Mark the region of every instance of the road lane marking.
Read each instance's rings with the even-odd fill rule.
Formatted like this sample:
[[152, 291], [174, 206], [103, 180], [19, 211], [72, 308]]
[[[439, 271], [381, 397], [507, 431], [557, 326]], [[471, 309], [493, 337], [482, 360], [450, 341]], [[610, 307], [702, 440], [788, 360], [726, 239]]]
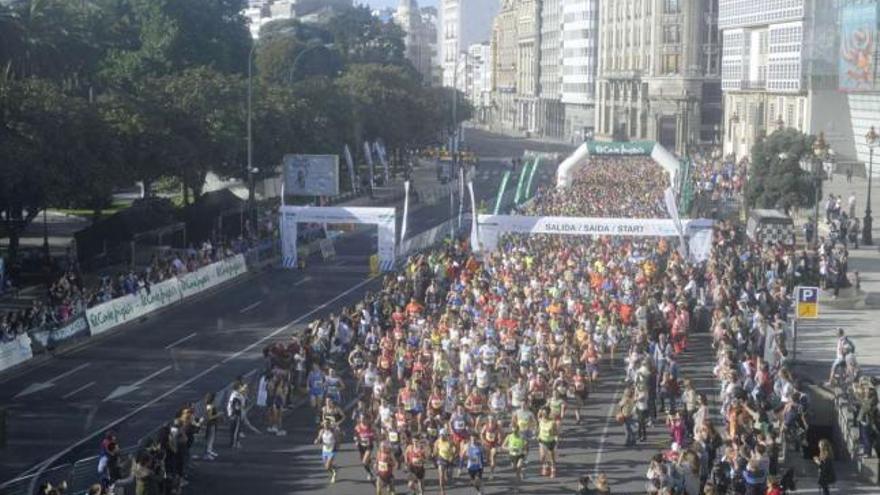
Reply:
[[308, 276], [306, 276], [301, 279], [293, 284], [295, 286], [297, 286], [305, 283], [311, 280], [312, 279]]
[[[95, 436], [112, 429], [175, 393], [219, 368], [221, 364], [214, 364], [204, 370], [196, 374], [167, 391], [157, 396], [138, 407], [118, 418], [109, 422], [100, 428], [93, 431], [22, 474], [34, 472], [42, 473], [59, 459], [81, 445], [92, 440]], [[300, 316], [238, 352], [235, 357], [239, 356], [270, 339], [291, 328], [303, 320], [310, 317], [316, 312], [329, 306], [375, 280], [378, 277], [369, 277], [331, 299], [324, 304]], [[39, 475], [33, 479], [39, 479]]]
[[62, 396], [62, 399], [67, 399], [78, 393], [83, 391], [95, 385], [96, 381], [93, 381], [89, 383], [66, 394]]
[[194, 332], [184, 337], [166, 346], [165, 345], [165, 350], [168, 350], [180, 344], [189, 340], [197, 335], [197, 332]]
[[130, 385], [117, 386], [102, 402], [107, 402], [116, 399], [135, 391], [148, 381], [173, 368], [169, 365], [137, 381]]
[[259, 306], [263, 303], [263, 300], [259, 300], [254, 303], [243, 308], [238, 312], [242, 314], [243, 314]]
[[601, 464], [609, 429], [611, 425], [611, 422], [616, 410], [621, 391], [622, 390], [619, 384], [618, 384], [611, 403], [609, 406], [608, 411], [599, 444], [597, 448], [593, 476], [597, 478], [600, 471]]
[[45, 382], [37, 382], [33, 383], [14, 397], [15, 398], [19, 398], [53, 387], [56, 381], [60, 380], [77, 372], [90, 366], [92, 363], [85, 363], [67, 371]]

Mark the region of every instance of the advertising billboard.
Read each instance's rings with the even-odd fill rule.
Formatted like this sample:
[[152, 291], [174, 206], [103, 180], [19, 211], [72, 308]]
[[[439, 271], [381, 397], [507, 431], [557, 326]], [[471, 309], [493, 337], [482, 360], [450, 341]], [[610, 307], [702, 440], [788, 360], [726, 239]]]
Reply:
[[335, 196], [339, 194], [339, 157], [335, 155], [302, 155], [290, 154], [283, 158], [285, 194], [292, 196]]
[[848, 92], [871, 91], [875, 89], [876, 70], [877, 32], [877, 3], [873, 1], [843, 6], [840, 11], [840, 49], [838, 70], [839, 82], [839, 90]]

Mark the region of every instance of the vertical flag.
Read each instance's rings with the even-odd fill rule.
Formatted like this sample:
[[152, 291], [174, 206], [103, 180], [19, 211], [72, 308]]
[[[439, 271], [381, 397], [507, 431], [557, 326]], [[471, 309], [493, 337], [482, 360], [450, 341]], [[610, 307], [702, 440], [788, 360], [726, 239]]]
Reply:
[[671, 187], [665, 190], [664, 197], [668, 213], [672, 219], [675, 227], [678, 233], [680, 242], [679, 251], [683, 259], [687, 257], [687, 250], [683, 228], [676, 203], [675, 195]]
[[378, 140], [374, 144], [374, 148], [377, 155], [384, 169], [383, 178], [384, 176], [384, 182], [386, 186], [390, 183], [389, 165], [388, 164], [386, 152], [384, 146]]
[[480, 251], [479, 233], [478, 230], [478, 213], [476, 208], [474, 188], [473, 187], [473, 181], [468, 181], [468, 187], [471, 203], [472, 216], [471, 229], [471, 248], [475, 253]]
[[511, 170], [506, 170], [503, 175], [496, 200], [494, 209], [493, 214], [498, 215], [500, 211], [504, 194], [511, 174]]
[[535, 175], [538, 168], [541, 162], [541, 157], [535, 157], [533, 165], [529, 175], [524, 194], [523, 199], [524, 201], [530, 198], [531, 194], [532, 186]]
[[404, 182], [405, 198], [404, 197], [403, 215], [401, 231], [400, 239], [401, 243], [402, 243], [406, 236], [407, 231], [408, 217], [409, 204], [410, 192], [410, 181], [408, 180]]
[[459, 205], [458, 224], [458, 228], [461, 229], [462, 225], [464, 205], [464, 195], [465, 191], [464, 174], [464, 167], [459, 163]]
[[524, 164], [522, 168], [517, 186], [515, 197], [515, 204], [519, 204], [522, 200], [524, 184], [529, 170], [533, 162], [532, 158], [527, 158], [528, 161]]
[[356, 181], [356, 178], [353, 160], [349, 146], [345, 143], [344, 150], [344, 154], [346, 162], [348, 166], [350, 178], [351, 183], [353, 192], [357, 193], [358, 189], [358, 185]]
[[369, 178], [371, 191], [375, 188], [374, 176], [374, 167], [372, 154], [370, 145], [366, 140], [363, 145], [365, 155], [367, 160], [369, 171]]

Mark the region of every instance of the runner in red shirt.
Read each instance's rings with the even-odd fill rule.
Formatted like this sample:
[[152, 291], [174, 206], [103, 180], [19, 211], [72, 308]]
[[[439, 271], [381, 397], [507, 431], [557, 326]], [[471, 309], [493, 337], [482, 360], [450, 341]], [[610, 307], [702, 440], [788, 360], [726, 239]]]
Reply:
[[393, 474], [396, 464], [391, 445], [387, 442], [382, 442], [376, 458], [376, 494], [381, 495], [386, 489], [389, 494], [394, 494], [394, 479]]

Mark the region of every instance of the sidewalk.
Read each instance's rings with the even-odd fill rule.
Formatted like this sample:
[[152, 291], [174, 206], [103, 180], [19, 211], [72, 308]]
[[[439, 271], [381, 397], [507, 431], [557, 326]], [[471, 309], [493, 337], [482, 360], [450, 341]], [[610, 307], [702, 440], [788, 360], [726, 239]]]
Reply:
[[[877, 325], [880, 318], [880, 231], [880, 190], [874, 190], [872, 194], [872, 214], [875, 218], [873, 228], [874, 246], [860, 246], [858, 250], [849, 248], [849, 274], [858, 272], [861, 282], [859, 290], [842, 291], [839, 300], [832, 300], [830, 293], [823, 292], [820, 296], [819, 319], [813, 322], [805, 322], [799, 326], [798, 351], [798, 361], [805, 363], [821, 364], [820, 369], [811, 374], [824, 374], [823, 381], [827, 378], [828, 368], [833, 360], [836, 341], [835, 328], [843, 327], [856, 344], [859, 363], [867, 374], [880, 375], [880, 339], [875, 338]], [[833, 180], [823, 182], [823, 203], [829, 194], [842, 195], [845, 204], [851, 192], [856, 194], [856, 214], [861, 221], [864, 217], [864, 209], [867, 197], [867, 179], [855, 177], [848, 184], [844, 175], [835, 175]], [[820, 235], [826, 236], [828, 231], [824, 223], [824, 204], [820, 204]], [[808, 216], [802, 214], [798, 221], [798, 235], [802, 237], [802, 226]], [[873, 186], [877, 189], [880, 179], [875, 179]]]

